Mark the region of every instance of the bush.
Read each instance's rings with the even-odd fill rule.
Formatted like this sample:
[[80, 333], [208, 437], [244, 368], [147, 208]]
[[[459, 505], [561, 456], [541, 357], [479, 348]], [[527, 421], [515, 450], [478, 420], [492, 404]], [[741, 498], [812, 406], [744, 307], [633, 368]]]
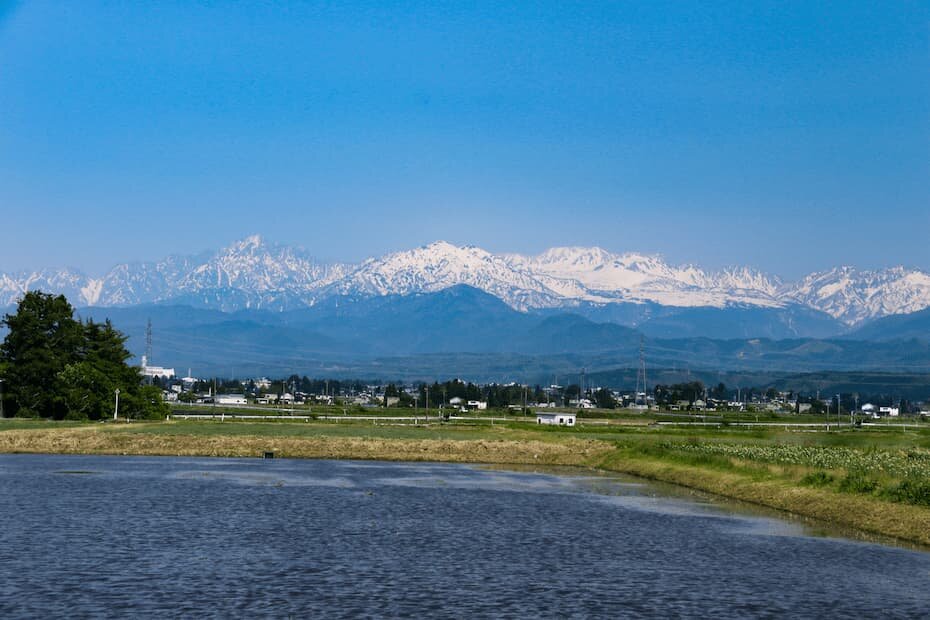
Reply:
[[871, 493], [875, 491], [879, 485], [878, 481], [868, 476], [862, 471], [855, 470], [849, 472], [845, 478], [840, 483], [839, 487], [841, 491], [853, 493]]
[[909, 478], [903, 481], [893, 488], [887, 491], [887, 496], [894, 501], [924, 506], [930, 506], [930, 480]]
[[831, 485], [835, 479], [832, 475], [822, 471], [816, 471], [806, 475], [801, 479], [800, 483], [804, 485], [818, 487], [822, 487]]

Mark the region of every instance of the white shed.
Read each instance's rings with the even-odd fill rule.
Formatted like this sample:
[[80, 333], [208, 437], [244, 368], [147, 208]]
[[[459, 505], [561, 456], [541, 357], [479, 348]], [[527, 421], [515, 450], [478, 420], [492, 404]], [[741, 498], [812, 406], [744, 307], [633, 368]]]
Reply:
[[576, 422], [576, 413], [552, 412], [536, 412], [537, 424], [557, 425], [574, 426]]
[[242, 405], [247, 404], [246, 397], [242, 394], [219, 394], [216, 398], [216, 404], [223, 405]]

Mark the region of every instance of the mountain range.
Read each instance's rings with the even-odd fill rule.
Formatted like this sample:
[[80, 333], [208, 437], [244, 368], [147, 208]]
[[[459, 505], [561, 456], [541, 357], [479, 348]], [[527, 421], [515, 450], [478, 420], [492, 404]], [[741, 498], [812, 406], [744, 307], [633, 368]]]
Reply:
[[869, 342], [850, 338], [711, 338], [700, 335], [678, 338], [647, 337], [639, 330], [609, 322], [597, 322], [571, 312], [547, 313], [519, 312], [492, 295], [466, 285], [456, 285], [437, 292], [363, 298], [339, 297], [327, 299], [312, 307], [283, 311], [253, 309], [231, 312], [161, 304], [103, 308], [80, 308], [81, 318], [110, 319], [129, 337], [129, 350], [140, 353], [145, 350], [146, 323], [153, 321], [153, 361], [185, 372], [189, 368], [202, 375], [239, 376], [305, 374], [312, 376], [431, 379], [456, 376], [477, 380], [554, 381], [560, 376], [576, 376], [583, 367], [596, 374], [637, 366], [643, 341], [650, 369], [677, 370], [681, 377], [702, 369], [717, 372], [793, 373], [826, 370], [859, 371], [930, 372], [930, 341], [923, 339]]
[[902, 267], [873, 271], [842, 267], [809, 275], [794, 283], [746, 266], [710, 272], [693, 265], [671, 266], [660, 257], [633, 253], [616, 254], [599, 248], [570, 247], [554, 248], [535, 256], [491, 253], [480, 248], [439, 242], [351, 264], [321, 262], [305, 249], [269, 243], [256, 234], [215, 252], [191, 256], [171, 256], [159, 261], [119, 264], [101, 276], [90, 276], [73, 269], [49, 269], [25, 273], [0, 273], [0, 306], [11, 306], [25, 291], [38, 289], [64, 294], [77, 306], [124, 307], [145, 304], [187, 305], [230, 312], [255, 308], [277, 312], [311, 307], [335, 298], [369, 299], [436, 292], [457, 285], [467, 285], [490, 294], [520, 312], [573, 312], [593, 319], [641, 328], [656, 335], [673, 336], [688, 335], [688, 330], [711, 336], [823, 337], [846, 333], [882, 317], [912, 313], [930, 307], [930, 273]]
[[441, 242], [352, 264], [323, 263], [303, 249], [271, 244], [254, 235], [224, 249], [195, 256], [173, 256], [157, 262], [120, 264], [98, 278], [67, 269], [0, 275], [0, 306], [11, 307], [27, 289], [66, 294], [83, 318], [109, 319], [129, 337], [128, 348], [139, 357], [146, 348], [146, 324], [152, 320], [154, 335], [152, 362], [185, 371], [189, 366], [202, 375], [245, 376], [297, 373], [333, 377], [440, 378], [457, 376], [480, 380], [549, 380], [584, 369], [608, 377], [637, 366], [644, 336], [649, 366], [684, 378], [695, 372], [791, 373], [821, 371], [930, 373], [930, 276], [921, 271], [896, 268], [873, 272], [842, 268], [810, 275], [793, 284], [744, 266], [713, 272], [693, 266], [672, 266], [655, 256], [610, 253], [598, 248], [555, 248], [536, 256], [494, 254], [473, 246], [460, 247]]

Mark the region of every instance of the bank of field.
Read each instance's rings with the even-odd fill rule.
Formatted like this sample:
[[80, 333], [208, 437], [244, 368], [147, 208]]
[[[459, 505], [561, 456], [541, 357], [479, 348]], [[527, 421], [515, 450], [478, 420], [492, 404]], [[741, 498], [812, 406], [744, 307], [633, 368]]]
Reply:
[[26, 421], [0, 421], [0, 452], [257, 457], [270, 450], [278, 457], [421, 461], [580, 466], [632, 474], [681, 485], [866, 531], [930, 546], [930, 431], [921, 429], [848, 429], [828, 433], [797, 429], [686, 428], [657, 426], [646, 421], [623, 420], [609, 425], [584, 423], [573, 429], [542, 427], [524, 421], [414, 424], [348, 419], [337, 421], [188, 421], [121, 424], [66, 424]]

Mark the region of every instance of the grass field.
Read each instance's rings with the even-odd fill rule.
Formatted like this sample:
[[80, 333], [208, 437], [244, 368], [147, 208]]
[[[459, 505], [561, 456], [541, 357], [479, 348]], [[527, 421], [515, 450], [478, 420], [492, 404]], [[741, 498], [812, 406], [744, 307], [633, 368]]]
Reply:
[[118, 423], [58, 423], [29, 420], [0, 420], [0, 452], [234, 456], [258, 456], [269, 450], [284, 458], [336, 458], [583, 466], [633, 474], [697, 489], [930, 546], [930, 428], [873, 427], [813, 432], [810, 428], [672, 427], [655, 425], [655, 416], [593, 424], [582, 419], [576, 428], [544, 427], [518, 418], [492, 424], [489, 420], [418, 425], [380, 420], [297, 421], [225, 421], [213, 420]]

